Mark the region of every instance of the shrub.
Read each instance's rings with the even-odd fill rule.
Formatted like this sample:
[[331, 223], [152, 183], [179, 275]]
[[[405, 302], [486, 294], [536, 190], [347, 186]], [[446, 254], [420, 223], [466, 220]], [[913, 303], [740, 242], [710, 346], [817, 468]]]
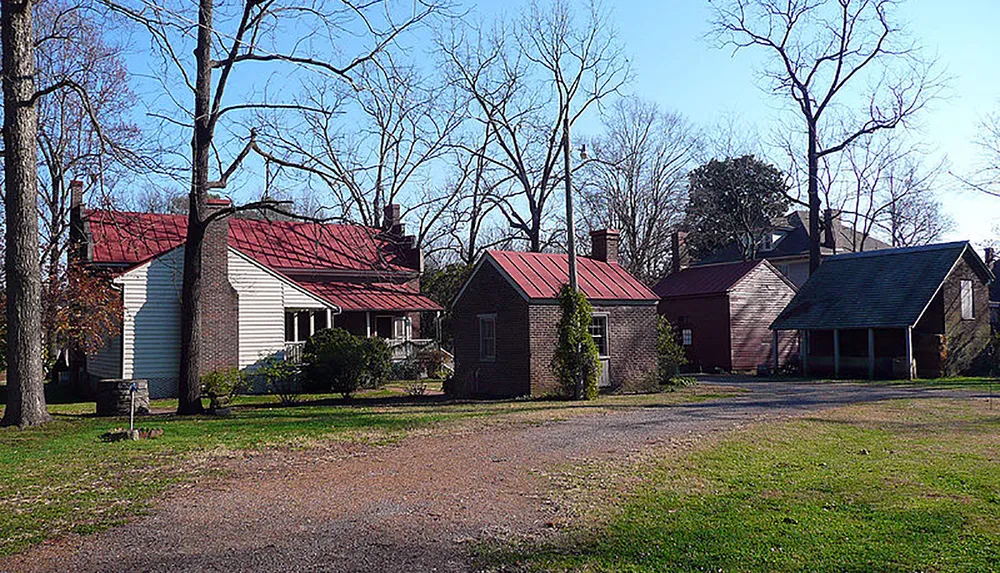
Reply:
[[657, 373], [659, 383], [663, 385], [670, 385], [671, 380], [678, 375], [681, 366], [687, 364], [684, 348], [680, 342], [673, 326], [666, 317], [660, 317], [657, 326], [657, 350], [658, 354]]
[[215, 410], [223, 408], [244, 388], [244, 377], [237, 367], [215, 369], [201, 377], [202, 391], [210, 400], [210, 409]]
[[417, 356], [417, 360], [420, 364], [424, 373], [429, 378], [439, 378], [443, 373], [444, 365], [448, 359], [448, 355], [443, 351], [439, 349], [424, 349], [419, 352]]
[[696, 385], [698, 383], [697, 379], [691, 376], [673, 376], [661, 384], [664, 386], [673, 389], [688, 387]]
[[411, 380], [403, 387], [408, 396], [421, 396], [425, 394], [427, 390], [427, 383], [422, 380]]
[[390, 373], [391, 352], [386, 342], [382, 339], [357, 337], [340, 328], [333, 328], [319, 331], [305, 343], [303, 355], [306, 375], [316, 387], [340, 393], [347, 399], [360, 388], [375, 388], [383, 384]]
[[384, 339], [374, 337], [370, 338], [359, 337], [364, 364], [362, 387], [368, 389], [380, 388], [388, 380], [392, 363], [391, 358], [391, 350]]
[[267, 393], [278, 396], [283, 405], [292, 405], [298, 402], [301, 389], [301, 374], [298, 366], [278, 355], [272, 355], [261, 360], [253, 371], [253, 375]]
[[552, 361], [551, 366], [558, 380], [563, 393], [576, 399], [592, 399], [597, 397], [600, 365], [598, 351], [589, 330], [592, 320], [592, 307], [581, 292], [573, 290], [566, 284], [560, 292], [559, 300], [561, 315], [558, 325], [558, 341]]
[[423, 367], [416, 359], [406, 359], [406, 360], [395, 362], [391, 364], [390, 374], [390, 378], [394, 380], [415, 380], [420, 378], [424, 373]]

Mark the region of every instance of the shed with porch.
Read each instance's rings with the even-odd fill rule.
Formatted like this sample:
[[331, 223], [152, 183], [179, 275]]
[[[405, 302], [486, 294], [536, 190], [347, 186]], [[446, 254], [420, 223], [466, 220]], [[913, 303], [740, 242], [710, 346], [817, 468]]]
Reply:
[[802, 340], [801, 358], [804, 374], [812, 376], [891, 378], [930, 378], [974, 373], [982, 367], [990, 337], [989, 312], [989, 288], [993, 275], [969, 243], [965, 241], [840, 255], [827, 258], [770, 327], [775, 331], [798, 331]]
[[[557, 394], [559, 389], [551, 364], [558, 337], [557, 326], [560, 316], [557, 294], [568, 281], [568, 256], [564, 254], [489, 251], [482, 256], [453, 303], [453, 316], [456, 392], [467, 395], [492, 396], [541, 396]], [[603, 390], [639, 391], [649, 387], [656, 365], [656, 330], [658, 297], [617, 263], [617, 232], [597, 231], [592, 233], [594, 256], [578, 258], [578, 285], [594, 308], [591, 332], [599, 351], [602, 367], [600, 385]]]

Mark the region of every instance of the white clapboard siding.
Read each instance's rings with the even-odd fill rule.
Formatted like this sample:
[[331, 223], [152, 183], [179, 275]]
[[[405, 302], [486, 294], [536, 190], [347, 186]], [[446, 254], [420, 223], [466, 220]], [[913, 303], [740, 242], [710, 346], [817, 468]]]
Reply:
[[92, 375], [103, 379], [108, 378], [114, 379], [122, 377], [121, 366], [122, 368], [122, 358], [121, 349], [122, 335], [119, 333], [107, 338], [103, 347], [93, 354], [87, 356], [87, 372]]
[[286, 279], [235, 250], [229, 249], [229, 281], [239, 295], [239, 368], [250, 367], [264, 357], [283, 350], [285, 339], [284, 309], [321, 309], [326, 307], [324, 302], [293, 284]]
[[123, 350], [122, 377], [128, 379], [145, 379], [149, 381], [150, 398], [176, 396], [180, 343], [180, 300], [182, 280], [183, 248], [177, 248], [129, 271], [114, 281], [123, 286], [124, 318], [122, 333]]

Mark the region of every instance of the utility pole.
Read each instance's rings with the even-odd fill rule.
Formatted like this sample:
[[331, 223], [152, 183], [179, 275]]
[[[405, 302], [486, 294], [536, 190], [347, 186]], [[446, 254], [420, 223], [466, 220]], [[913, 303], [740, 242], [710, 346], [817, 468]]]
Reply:
[[563, 143], [565, 178], [565, 191], [567, 226], [567, 244], [569, 267], [569, 286], [574, 293], [578, 290], [575, 239], [575, 231], [572, 194], [571, 171], [570, 124], [568, 109], [563, 121], [564, 121], [564, 132]]

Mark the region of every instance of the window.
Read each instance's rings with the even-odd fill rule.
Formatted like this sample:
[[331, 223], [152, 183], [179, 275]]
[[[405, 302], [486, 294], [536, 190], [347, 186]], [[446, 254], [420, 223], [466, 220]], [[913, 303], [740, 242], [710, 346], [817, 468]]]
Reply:
[[971, 280], [961, 280], [960, 285], [961, 315], [963, 320], [971, 320], [975, 318], [973, 291], [973, 284]]
[[597, 348], [600, 357], [609, 356], [608, 333], [608, 315], [594, 315], [589, 329], [591, 335]]
[[409, 319], [405, 317], [395, 317], [393, 323], [393, 339], [409, 339], [410, 331], [409, 327], [410, 323]]
[[491, 361], [496, 359], [496, 319], [495, 315], [481, 315], [479, 318], [480, 361]]
[[693, 337], [691, 329], [682, 329], [682, 346], [691, 346]]

